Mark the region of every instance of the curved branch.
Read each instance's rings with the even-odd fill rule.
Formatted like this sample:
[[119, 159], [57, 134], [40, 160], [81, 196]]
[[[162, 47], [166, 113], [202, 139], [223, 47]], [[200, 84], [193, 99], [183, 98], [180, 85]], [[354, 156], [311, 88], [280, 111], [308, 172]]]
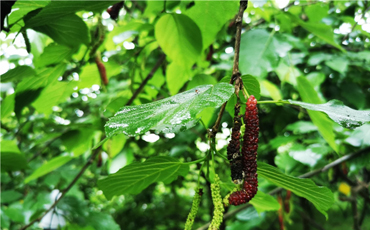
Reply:
[[96, 148], [90, 158], [81, 169], [80, 171], [70, 183], [62, 192], [58, 199], [56, 199], [54, 203], [39, 217], [36, 219], [35, 219], [28, 224], [19, 229], [22, 230], [24, 230], [28, 228], [33, 225], [33, 224], [42, 220], [42, 218], [46, 216], [50, 211], [54, 209], [59, 202], [65, 195], [73, 186], [77, 181], [84, 173], [86, 170], [93, 162], [96, 157], [100, 152], [101, 148]]
[[[326, 171], [329, 169], [341, 164], [341, 163], [359, 156], [362, 154], [366, 153], [370, 153], [370, 147], [368, 147], [353, 153], [344, 156], [330, 163], [319, 169], [300, 175], [299, 178], [308, 178]], [[250, 202], [247, 204], [239, 207], [225, 214], [224, 213], [223, 219], [225, 220], [229, 219], [237, 213], [251, 206]], [[283, 188], [277, 188], [268, 193], [269, 195], [273, 195], [283, 190]], [[207, 229], [210, 223], [207, 223], [196, 230], [203, 230]]]

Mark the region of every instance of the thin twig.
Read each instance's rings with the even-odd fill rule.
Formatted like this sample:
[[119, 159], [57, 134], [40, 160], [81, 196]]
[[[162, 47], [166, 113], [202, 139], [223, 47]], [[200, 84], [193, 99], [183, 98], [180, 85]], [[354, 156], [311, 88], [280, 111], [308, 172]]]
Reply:
[[[232, 73], [232, 76], [229, 83], [232, 84], [239, 76], [240, 78], [239, 65], [239, 60], [240, 46], [241, 36], [243, 17], [244, 12], [247, 8], [248, 5], [248, 1], [240, 1], [240, 4], [239, 11], [236, 17], [235, 21], [236, 29], [235, 42], [235, 46], [234, 61]], [[210, 133], [210, 138], [216, 137], [215, 136], [218, 131], [221, 121], [222, 116], [225, 110], [227, 102], [225, 102], [221, 107], [221, 108], [215, 123]], [[236, 90], [236, 93], [238, 97], [238, 90]]]
[[141, 91], [147, 83], [153, 76], [156, 71], [160, 66], [165, 59], [167, 55], [163, 54], [154, 66], [152, 70], [150, 72], [142, 82], [139, 87], [134, 93], [132, 97], [130, 99], [126, 104], [126, 106], [131, 105], [132, 103], [136, 98]]
[[[299, 178], [308, 178], [325, 171], [340, 164], [345, 161], [352, 159], [360, 155], [365, 153], [369, 153], [370, 149], [370, 147], [368, 147], [353, 153], [346, 155], [327, 165], [320, 169], [316, 170], [300, 175]], [[230, 218], [241, 211], [251, 206], [250, 202], [247, 204], [239, 207], [229, 212], [224, 215], [223, 219], [226, 220]], [[282, 191], [284, 189], [282, 188], [276, 188], [267, 194], [272, 195], [277, 194], [277, 193]], [[206, 230], [210, 223], [207, 223], [196, 230]]]
[[91, 165], [96, 157], [100, 152], [101, 148], [96, 148], [90, 158], [81, 169], [80, 171], [70, 183], [61, 193], [60, 197], [57, 199], [55, 201], [41, 216], [36, 219], [32, 221], [28, 224], [19, 229], [22, 230], [24, 230], [31, 226], [35, 223], [41, 221], [43, 217], [45, 217], [50, 211], [54, 209], [59, 202], [73, 186], [77, 181], [84, 173], [87, 168]]

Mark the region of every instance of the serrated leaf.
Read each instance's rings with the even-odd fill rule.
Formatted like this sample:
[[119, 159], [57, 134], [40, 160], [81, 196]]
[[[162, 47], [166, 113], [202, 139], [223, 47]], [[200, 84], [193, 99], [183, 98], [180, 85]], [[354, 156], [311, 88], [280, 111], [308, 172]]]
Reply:
[[258, 81], [254, 76], [250, 75], [245, 75], [241, 76], [243, 83], [243, 84], [245, 88], [249, 94], [250, 95], [254, 95], [257, 100], [259, 100], [261, 95], [260, 94], [260, 85]]
[[219, 83], [214, 86], [212, 85], [204, 85], [162, 100], [151, 103], [141, 105], [124, 107], [119, 111], [106, 123], [105, 130], [108, 137], [118, 133], [123, 133], [127, 135], [135, 136], [146, 133], [150, 129], [165, 133], [178, 132], [193, 127], [198, 121], [197, 114], [198, 114], [208, 107], [219, 107], [230, 98], [234, 91], [234, 87], [232, 85], [225, 83]]
[[74, 158], [70, 156], [59, 156], [54, 158], [48, 162], [44, 164], [40, 167], [35, 170], [32, 174], [25, 179], [24, 183], [27, 183], [44, 175], [51, 172], [67, 163]]
[[258, 213], [260, 213], [266, 211], [274, 211], [279, 210], [280, 206], [280, 205], [276, 199], [270, 195], [267, 194], [260, 191], [257, 192], [257, 193], [249, 203], [251, 203], [254, 207]]
[[334, 202], [334, 196], [332, 192], [328, 188], [315, 185], [311, 179], [304, 179], [292, 177], [282, 173], [279, 169], [262, 162], [258, 162], [258, 174], [262, 177], [278, 186], [291, 191], [298, 196], [305, 198], [311, 202], [317, 209], [319, 211], [328, 218], [326, 211], [331, 207]]
[[164, 14], [158, 21], [155, 26], [155, 36], [159, 44], [165, 53], [175, 62], [179, 65], [189, 67], [198, 60], [201, 54], [202, 48], [202, 38], [201, 33], [198, 27], [191, 18], [185, 15], [179, 14]]
[[370, 122], [370, 111], [361, 111], [352, 109], [344, 105], [341, 101], [335, 99], [323, 104], [314, 104], [296, 101], [288, 100], [291, 104], [298, 105], [306, 109], [323, 112], [328, 115], [331, 119], [342, 126], [346, 128], [350, 128], [352, 129], [360, 126], [367, 122]]
[[[320, 133], [323, 137], [333, 149], [336, 152], [338, 152], [338, 147], [336, 143], [335, 142], [335, 138], [332, 121], [329, 119], [323, 114], [319, 112], [313, 111], [308, 110], [308, 113], [312, 121], [318, 128]], [[297, 87], [300, 95], [303, 101], [307, 103], [320, 104], [321, 104], [321, 101], [317, 93], [307, 79], [303, 77], [298, 77], [297, 80]]]
[[180, 162], [175, 158], [163, 156], [160, 156], [151, 158], [142, 163], [138, 162], [133, 163], [119, 170], [118, 172], [98, 181], [98, 185], [100, 189], [102, 189], [106, 197], [109, 199], [116, 195], [129, 194], [137, 194], [146, 188], [151, 184], [160, 181], [167, 183], [169, 183], [176, 179], [178, 175], [186, 176], [189, 170], [189, 166], [186, 164]]

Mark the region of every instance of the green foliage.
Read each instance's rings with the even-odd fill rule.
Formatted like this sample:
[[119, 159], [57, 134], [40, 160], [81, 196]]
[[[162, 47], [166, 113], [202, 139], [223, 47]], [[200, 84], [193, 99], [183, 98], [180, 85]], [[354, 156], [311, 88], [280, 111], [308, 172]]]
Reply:
[[180, 14], [164, 14], [158, 21], [155, 26], [155, 36], [159, 44], [165, 53], [176, 63], [181, 66], [190, 67], [199, 57], [201, 53], [202, 49], [202, 40], [201, 32], [196, 24], [188, 17], [184, 15]]
[[27, 166], [27, 162], [25, 157], [20, 151], [15, 142], [15, 141], [6, 140], [2, 140], [1, 143], [1, 171], [17, 171], [15, 170], [25, 169]]
[[109, 120], [106, 125], [106, 132], [108, 136], [123, 132], [127, 135], [134, 136], [146, 133], [148, 130], [153, 129], [159, 132], [170, 133], [181, 131], [193, 127], [198, 121], [197, 114], [207, 107], [218, 107], [228, 100], [234, 90], [232, 86], [226, 83], [221, 83], [214, 86], [210, 85], [204, 85], [196, 88], [159, 101], [142, 105], [125, 107], [116, 113], [116, 115]]
[[311, 110], [324, 112], [326, 114], [334, 121], [342, 126], [346, 128], [350, 128], [352, 129], [361, 126], [365, 123], [370, 121], [370, 112], [364, 111], [360, 111], [352, 109], [344, 105], [342, 101], [336, 100], [332, 100], [324, 104], [312, 104], [300, 102], [290, 100], [288, 101], [292, 104], [298, 105], [304, 108]]
[[[258, 101], [260, 134], [258, 138], [259, 180], [258, 194], [249, 202], [253, 205], [242, 211], [230, 206], [225, 223], [226, 229], [279, 229], [278, 216], [283, 211], [285, 229], [302, 229], [307, 222], [301, 217], [308, 215], [320, 227], [327, 229], [354, 229], [351, 204], [342, 200], [357, 200], [357, 214], [366, 213], [362, 200], [369, 191], [351, 194], [342, 189], [369, 183], [370, 107], [369, 81], [370, 73], [370, 32], [367, 25], [369, 4], [365, 1], [297, 1], [281, 5], [284, 1], [250, 1], [243, 15], [239, 62], [239, 68], [244, 89], [235, 95], [235, 84], [229, 84], [231, 77], [237, 75], [234, 64], [237, 19], [240, 1], [125, 1], [116, 21], [111, 20], [107, 8], [122, 1], [23, 1], [15, 2], [0, 33], [1, 115], [1, 229], [20, 229], [30, 223], [29, 229], [49, 228], [62, 229], [183, 229], [195, 188], [203, 187], [204, 195], [192, 228], [197, 229], [212, 221], [211, 206], [216, 207], [212, 227], [218, 228], [223, 214], [221, 200], [227, 193], [238, 188], [230, 180], [230, 166], [226, 154], [236, 103], [241, 103], [241, 116], [245, 111], [246, 96], [254, 95]], [[289, 200], [284, 190], [277, 195], [283, 199], [281, 208], [272, 190], [277, 186], [293, 191]], [[45, 213], [45, 208], [50, 207], [62, 193], [62, 198], [52, 212]], [[321, 172], [308, 179], [298, 179], [309, 171]], [[337, 159], [343, 155], [356, 156], [341, 163]], [[327, 170], [320, 170], [330, 163], [335, 166]], [[363, 220], [362, 229], [370, 221]]]
[[[333, 126], [331, 121], [323, 114], [318, 112], [312, 111], [308, 111], [308, 115], [309, 114], [312, 121], [318, 128], [321, 134], [328, 143], [333, 149], [334, 151], [338, 152], [338, 148], [335, 142], [335, 139]], [[308, 80], [302, 77], [298, 77], [300, 78], [297, 78], [298, 84], [298, 91], [303, 101], [306, 102], [314, 104], [319, 104], [321, 103], [321, 99], [319, 98], [317, 93], [308, 81]]]
[[170, 183], [180, 175], [185, 176], [189, 170], [188, 165], [180, 162], [177, 159], [169, 157], [160, 156], [151, 158], [142, 163], [136, 162], [124, 167], [114, 174], [112, 174], [106, 178], [102, 179], [98, 181], [98, 185], [103, 191], [106, 197], [110, 200], [114, 195], [129, 194], [137, 194], [154, 182], [162, 181], [166, 183]]

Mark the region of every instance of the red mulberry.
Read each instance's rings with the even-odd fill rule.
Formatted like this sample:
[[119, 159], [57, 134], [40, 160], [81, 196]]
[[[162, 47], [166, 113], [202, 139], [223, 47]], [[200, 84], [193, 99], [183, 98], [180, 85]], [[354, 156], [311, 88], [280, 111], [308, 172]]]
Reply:
[[246, 106], [246, 112], [244, 118], [245, 127], [246, 127], [243, 140], [242, 152], [243, 158], [243, 169], [245, 176], [244, 184], [243, 186], [246, 192], [252, 199], [257, 192], [258, 188], [257, 189], [258, 184], [257, 175], [257, 152], [258, 144], [259, 122], [257, 106], [257, 101], [252, 94], [248, 99]]
[[229, 203], [233, 205], [239, 205], [247, 202], [253, 198], [257, 192], [258, 188], [257, 171], [257, 152], [258, 144], [259, 122], [257, 106], [257, 101], [252, 94], [248, 99], [246, 105], [246, 110], [244, 118], [245, 127], [245, 131], [243, 139], [242, 152], [242, 170], [244, 174], [244, 182], [242, 190], [232, 193], [229, 198]]

